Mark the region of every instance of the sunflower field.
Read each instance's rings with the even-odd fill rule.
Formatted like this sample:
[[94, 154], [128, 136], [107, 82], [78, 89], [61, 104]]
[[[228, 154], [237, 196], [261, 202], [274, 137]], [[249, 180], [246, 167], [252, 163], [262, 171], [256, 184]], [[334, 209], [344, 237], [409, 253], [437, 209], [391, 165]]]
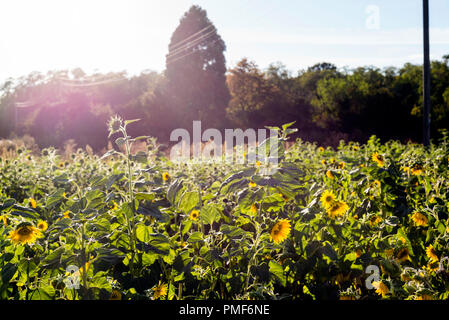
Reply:
[[[112, 150], [102, 156], [80, 149], [65, 158], [53, 148], [42, 149], [39, 155], [26, 149], [18, 149], [0, 159], [0, 299], [29, 300], [54, 300], [221, 299], [355, 300], [376, 299], [413, 300], [447, 299], [449, 295], [449, 204], [449, 142], [446, 135], [439, 143], [426, 148], [418, 144], [404, 144], [394, 141], [383, 144], [374, 136], [364, 145], [343, 142], [335, 149], [297, 140], [288, 148], [280, 147], [279, 165], [267, 175], [266, 162], [221, 163], [171, 162], [158, 148], [157, 143], [150, 143], [146, 151], [131, 153], [133, 143], [146, 137], [130, 138], [125, 129], [132, 121], [123, 122], [116, 118], [110, 122], [110, 133], [121, 135], [115, 141], [122, 151]], [[287, 128], [276, 128], [285, 139]]]

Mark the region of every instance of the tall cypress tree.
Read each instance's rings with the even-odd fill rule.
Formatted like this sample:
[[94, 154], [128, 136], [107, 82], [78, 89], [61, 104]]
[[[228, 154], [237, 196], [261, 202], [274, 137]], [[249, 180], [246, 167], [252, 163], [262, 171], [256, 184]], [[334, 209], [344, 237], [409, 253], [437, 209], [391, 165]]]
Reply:
[[208, 19], [206, 11], [194, 4], [182, 17], [179, 25], [172, 35], [166, 60], [166, 69], [165, 74], [167, 78], [168, 93], [172, 111], [179, 117], [177, 122], [186, 128], [191, 128], [193, 120], [201, 120], [204, 127], [224, 128], [226, 110], [230, 97], [229, 91], [226, 85], [226, 69], [224, 53], [226, 46], [212, 22]]

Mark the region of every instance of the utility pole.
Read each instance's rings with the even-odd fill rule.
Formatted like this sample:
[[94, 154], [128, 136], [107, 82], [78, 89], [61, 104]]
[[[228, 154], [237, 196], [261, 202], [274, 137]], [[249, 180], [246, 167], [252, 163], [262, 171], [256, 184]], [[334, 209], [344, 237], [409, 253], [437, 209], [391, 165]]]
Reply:
[[423, 142], [424, 146], [428, 146], [430, 143], [430, 88], [431, 83], [430, 74], [430, 68], [429, 45], [429, 0], [423, 0], [423, 36], [424, 52], [423, 75]]

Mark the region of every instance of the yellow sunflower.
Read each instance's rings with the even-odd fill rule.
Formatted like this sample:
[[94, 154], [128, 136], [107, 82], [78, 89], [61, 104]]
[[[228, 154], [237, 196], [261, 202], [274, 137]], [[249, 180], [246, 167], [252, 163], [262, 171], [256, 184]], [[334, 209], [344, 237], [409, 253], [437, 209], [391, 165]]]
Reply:
[[199, 215], [199, 211], [197, 210], [192, 210], [190, 213], [189, 217], [191, 217], [189, 218], [195, 221], [198, 219]]
[[167, 284], [165, 284], [160, 281], [159, 281], [158, 285], [154, 288], [153, 298], [156, 299], [163, 297], [165, 297], [167, 294]]
[[120, 291], [116, 290], [113, 290], [109, 299], [110, 300], [120, 300], [122, 299], [122, 295]]
[[170, 178], [170, 176], [168, 172], [164, 172], [162, 175], [163, 182], [164, 181], [168, 181]]
[[254, 204], [252, 204], [250, 211], [254, 214], [258, 213], [257, 212], [257, 206]]
[[256, 164], [257, 167], [260, 167], [261, 165], [261, 161], [257, 161]]
[[427, 226], [428, 222], [428, 221], [427, 217], [423, 214], [418, 212], [415, 212], [411, 217], [411, 218], [415, 224], [415, 225], [420, 226]]
[[63, 218], [70, 219], [69, 211], [65, 211], [63, 214]]
[[38, 220], [37, 227], [40, 231], [46, 231], [48, 228], [48, 223], [46, 221], [40, 220], [39, 222]]
[[249, 187], [252, 188], [257, 186], [258, 185], [254, 182], [252, 181], [251, 180], [248, 184]]
[[23, 244], [33, 244], [40, 235], [40, 231], [39, 230], [28, 223], [23, 223], [19, 225], [18, 224], [17, 228], [9, 233], [9, 238], [16, 244], [20, 243]]
[[430, 258], [432, 262], [435, 262], [439, 260], [439, 259], [434, 248], [432, 244], [426, 248], [426, 255]]
[[64, 162], [60, 162], [58, 165], [59, 168], [64, 168], [65, 167], [65, 163]]
[[411, 173], [416, 176], [421, 175], [424, 171], [424, 170], [423, 166], [419, 164], [415, 164], [411, 169]]
[[372, 284], [375, 289], [376, 287], [376, 293], [384, 297], [389, 293], [389, 290], [386, 284], [381, 281], [374, 281]]
[[370, 218], [369, 222], [370, 226], [375, 226], [383, 220], [381, 218], [377, 216], [374, 216]]
[[409, 255], [410, 253], [408, 249], [407, 248], [403, 248], [401, 249], [400, 249], [396, 257], [397, 261], [399, 262], [403, 262], [411, 259]]
[[334, 201], [331, 206], [327, 208], [327, 212], [328, 214], [331, 218], [335, 218], [337, 216], [341, 216], [346, 212], [348, 211], [349, 207], [344, 201]]
[[270, 235], [270, 240], [276, 242], [274, 243], [279, 243], [283, 241], [287, 238], [289, 234], [291, 229], [291, 225], [288, 219], [283, 219], [276, 223], [271, 230]]
[[331, 171], [327, 170], [326, 172], [326, 176], [330, 179], [334, 179], [334, 176]]
[[322, 159], [321, 162], [321, 164], [326, 165], [327, 163], [325, 159]]
[[322, 206], [326, 209], [327, 209], [336, 201], [336, 197], [332, 191], [326, 190], [325, 190], [322, 195], [320, 199]]
[[385, 161], [384, 157], [376, 152], [372, 154], [372, 160], [377, 163], [378, 166], [380, 167], [384, 167], [385, 163]]
[[415, 300], [434, 300], [432, 296], [427, 294], [422, 294], [424, 295], [420, 295], [415, 298]]
[[344, 162], [340, 162], [338, 165], [339, 170], [340, 169], [344, 169], [345, 167], [345, 163]]
[[35, 209], [37, 207], [37, 203], [35, 199], [31, 198], [29, 198], [29, 202], [31, 206], [31, 207]]
[[325, 150], [324, 147], [319, 147], [319, 151], [322, 152], [326, 151]]

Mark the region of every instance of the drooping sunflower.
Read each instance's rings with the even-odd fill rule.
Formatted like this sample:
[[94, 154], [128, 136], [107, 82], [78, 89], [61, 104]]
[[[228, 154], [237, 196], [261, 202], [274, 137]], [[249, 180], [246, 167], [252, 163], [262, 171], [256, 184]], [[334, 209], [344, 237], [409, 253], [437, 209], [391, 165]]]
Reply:
[[376, 293], [384, 297], [389, 293], [389, 290], [386, 284], [381, 281], [374, 281], [372, 284], [375, 289], [376, 287]]
[[419, 212], [415, 212], [411, 217], [411, 218], [415, 224], [415, 225], [420, 226], [427, 226], [428, 222], [428, 221], [427, 217], [423, 214]]
[[322, 195], [320, 199], [322, 206], [326, 209], [327, 209], [336, 201], [336, 197], [332, 191], [326, 190], [325, 190]]
[[423, 166], [419, 164], [415, 164], [411, 169], [411, 173], [416, 176], [420, 175], [424, 172], [424, 168]]
[[348, 212], [349, 206], [343, 201], [334, 201], [331, 206], [326, 209], [328, 214], [331, 218], [334, 218], [338, 216], [342, 216], [347, 210]]
[[326, 176], [330, 179], [334, 179], [334, 176], [330, 170], [327, 170], [326, 172]]
[[396, 256], [397, 261], [399, 262], [403, 262], [409, 260], [410, 260], [410, 253], [408, 249], [407, 248], [403, 248], [401, 249], [400, 249]]
[[257, 185], [255, 182], [251, 181], [248, 183], [248, 185], [251, 189], [252, 188], [256, 187]]
[[385, 163], [385, 161], [384, 157], [377, 152], [376, 152], [372, 154], [372, 160], [377, 163], [378, 166], [380, 167], [384, 167]]
[[167, 284], [165, 284], [160, 281], [159, 281], [158, 285], [154, 288], [153, 298], [156, 299], [160, 299], [158, 298], [165, 297], [167, 294]]
[[432, 244], [426, 248], [426, 255], [430, 258], [432, 262], [435, 262], [439, 260], [438, 256]]
[[289, 234], [291, 229], [291, 225], [288, 219], [284, 219], [279, 221], [272, 227], [270, 234], [270, 240], [276, 242], [274, 243], [279, 243], [283, 241], [287, 238]]
[[199, 215], [199, 211], [197, 210], [192, 210], [190, 213], [189, 217], [191, 217], [189, 218], [195, 221], [198, 219]]
[[257, 206], [254, 204], [252, 204], [250, 211], [254, 214], [256, 214], [258, 209], [257, 210]]
[[48, 223], [46, 221], [40, 220], [39, 222], [38, 220], [37, 227], [40, 231], [46, 231], [48, 228]]
[[168, 172], [164, 172], [162, 175], [163, 182], [164, 181], [168, 181], [170, 178], [170, 176]]
[[37, 203], [35, 199], [33, 198], [29, 198], [29, 202], [32, 208], [35, 209], [37, 207]]
[[110, 300], [120, 300], [122, 299], [122, 295], [120, 291], [116, 290], [113, 290], [109, 299]]
[[9, 238], [16, 244], [20, 243], [23, 244], [33, 244], [40, 235], [40, 230], [36, 228], [29, 223], [22, 223], [17, 226], [17, 228], [9, 233]]

